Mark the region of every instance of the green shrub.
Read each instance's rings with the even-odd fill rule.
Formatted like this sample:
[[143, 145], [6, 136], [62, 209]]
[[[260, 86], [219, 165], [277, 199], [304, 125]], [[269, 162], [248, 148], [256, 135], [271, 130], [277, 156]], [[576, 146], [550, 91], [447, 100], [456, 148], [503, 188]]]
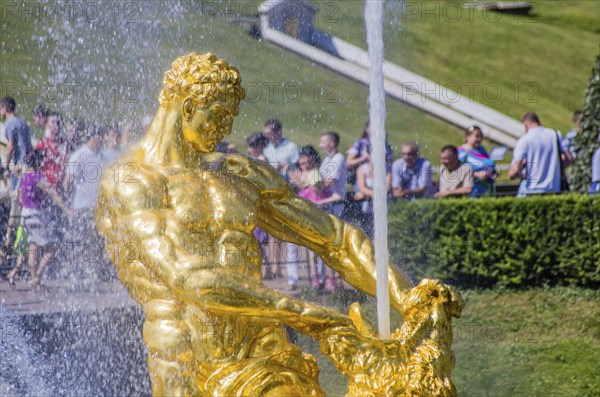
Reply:
[[438, 278], [452, 284], [467, 287], [488, 287], [495, 285], [510, 287], [552, 285], [578, 285], [590, 287], [600, 286], [600, 197], [572, 195], [529, 197], [524, 199], [504, 198], [433, 200], [424, 200], [407, 203], [399, 202], [390, 207], [389, 222], [390, 251], [393, 261], [416, 278]]
[[580, 132], [575, 136], [574, 150], [577, 155], [576, 161], [572, 168], [571, 186], [572, 190], [586, 193], [589, 188], [591, 180], [591, 167], [592, 157], [594, 153], [600, 145], [598, 138], [600, 131], [600, 54], [596, 59], [596, 64], [589, 81], [589, 85], [585, 99], [583, 111], [580, 126]]

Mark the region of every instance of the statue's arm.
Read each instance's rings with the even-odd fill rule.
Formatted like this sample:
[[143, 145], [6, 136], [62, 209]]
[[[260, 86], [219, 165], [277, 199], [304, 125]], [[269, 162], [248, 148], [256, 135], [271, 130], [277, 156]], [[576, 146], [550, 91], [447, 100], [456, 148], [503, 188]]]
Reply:
[[[326, 264], [336, 271], [351, 285], [371, 295], [376, 294], [376, 275], [373, 245], [364, 232], [360, 229], [342, 221], [334, 216], [327, 213], [308, 201], [296, 196], [283, 178], [265, 169], [266, 165], [253, 163], [253, 167], [248, 167], [247, 174], [261, 188], [262, 196], [260, 208], [259, 226], [277, 238], [308, 247], [321, 257]], [[388, 268], [391, 304], [399, 311], [402, 297], [412, 286], [408, 277], [390, 264]]]
[[195, 255], [186, 250], [180, 242], [185, 237], [175, 231], [180, 229], [170, 210], [166, 208], [166, 183], [159, 173], [145, 173], [140, 166], [138, 174], [126, 183], [113, 181], [111, 176], [105, 177], [101, 185], [99, 203], [96, 212], [96, 220], [99, 231], [107, 240], [107, 244], [115, 244], [133, 251], [116, 258], [120, 276], [126, 282], [127, 261], [136, 259], [152, 270], [173, 295], [191, 305], [225, 314], [254, 316], [274, 319], [289, 324], [303, 333], [314, 336], [323, 328], [352, 324], [348, 317], [337, 312], [302, 301], [265, 287], [260, 281], [224, 268], [214, 262], [211, 256]]

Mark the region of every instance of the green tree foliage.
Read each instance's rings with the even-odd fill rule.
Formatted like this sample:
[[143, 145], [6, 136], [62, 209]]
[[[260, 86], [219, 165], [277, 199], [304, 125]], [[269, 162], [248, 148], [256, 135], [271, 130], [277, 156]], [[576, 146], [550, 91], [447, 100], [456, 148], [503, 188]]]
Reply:
[[574, 149], [577, 155], [576, 163], [573, 166], [571, 182], [571, 188], [576, 191], [583, 192], [587, 192], [591, 181], [591, 159], [595, 151], [600, 145], [599, 139], [600, 127], [600, 54], [596, 59], [596, 64], [591, 76], [584, 104], [579, 133], [575, 136]]
[[489, 287], [495, 285], [511, 287], [553, 285], [578, 285], [592, 287], [600, 284], [600, 197], [570, 194], [566, 195], [531, 197], [523, 199], [505, 198], [435, 200], [425, 200], [408, 203], [398, 203], [391, 208], [389, 220], [390, 228], [390, 249], [393, 261], [417, 279], [425, 278], [438, 278], [450, 283], [464, 287]]

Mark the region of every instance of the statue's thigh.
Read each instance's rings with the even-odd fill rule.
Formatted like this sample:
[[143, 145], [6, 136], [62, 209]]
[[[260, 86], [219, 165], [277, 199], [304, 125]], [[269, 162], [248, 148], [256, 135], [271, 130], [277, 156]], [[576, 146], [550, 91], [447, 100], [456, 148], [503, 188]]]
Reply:
[[143, 339], [151, 354], [155, 354], [156, 356], [169, 361], [177, 361], [182, 359], [181, 355], [189, 355], [190, 346], [188, 325], [182, 319], [183, 308], [181, 303], [172, 299], [156, 299], [147, 303], [144, 307], [146, 317], [143, 328]]
[[143, 335], [144, 341], [149, 350], [148, 367], [154, 396], [183, 396], [198, 395], [199, 391], [195, 385], [193, 374], [194, 363], [190, 347], [189, 329], [186, 323], [182, 319], [182, 306], [178, 301], [170, 299], [156, 299], [147, 303], [144, 307], [146, 317], [143, 328]]
[[308, 396], [319, 397], [326, 396], [318, 384], [318, 370], [306, 371], [305, 363], [296, 366], [279, 364], [277, 360], [252, 358], [224, 366], [215, 371], [204, 384], [204, 391], [209, 395], [245, 396], [302, 397]]

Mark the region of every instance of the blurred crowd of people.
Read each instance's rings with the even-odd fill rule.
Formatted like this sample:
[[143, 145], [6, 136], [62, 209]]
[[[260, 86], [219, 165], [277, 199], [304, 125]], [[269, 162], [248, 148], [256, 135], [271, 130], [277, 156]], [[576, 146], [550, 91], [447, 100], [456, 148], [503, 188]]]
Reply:
[[[0, 99], [0, 118], [4, 119], [4, 136], [6, 140], [6, 154], [0, 167], [2, 194], [1, 217], [5, 230], [0, 261], [13, 266], [7, 277], [12, 286], [27, 262], [29, 286], [38, 289], [46, 268], [54, 261], [71, 265], [70, 274], [84, 282], [110, 281], [116, 277], [95, 227], [93, 213], [96, 204], [101, 176], [117, 159], [122, 151], [143, 134], [151, 120], [146, 119], [138, 124], [87, 125], [83, 120], [70, 119], [64, 124], [62, 114], [39, 104], [31, 114], [40, 142], [33, 139], [28, 123], [16, 114], [16, 103], [12, 97]], [[373, 232], [373, 164], [371, 156], [371, 128], [368, 120], [360, 136], [344, 154], [340, 150], [340, 135], [334, 131], [326, 131], [319, 136], [318, 150], [312, 145], [299, 146], [285, 137], [281, 121], [274, 118], [266, 121], [262, 130], [252, 134], [246, 138], [248, 156], [270, 163], [287, 180], [299, 196], [314, 203], [330, 214], [357, 224], [372, 238]], [[466, 129], [462, 146], [446, 145], [440, 151], [439, 168], [421, 156], [417, 142], [405, 142], [396, 161], [391, 146], [386, 142], [385, 162], [388, 199], [408, 201], [428, 198], [461, 197], [478, 197], [494, 195], [499, 169], [482, 144], [485, 132], [475, 125]], [[563, 138], [559, 131], [543, 127], [537, 115], [528, 112], [523, 118], [526, 134], [517, 142], [508, 174], [512, 178], [520, 178], [519, 196], [559, 192], [566, 188], [565, 168], [576, 160], [572, 141], [578, 131], [580, 112], [576, 112], [573, 119], [576, 127]], [[333, 291], [342, 287], [341, 279], [313, 253], [302, 247], [280, 241], [258, 228], [253, 233], [261, 245], [263, 257], [263, 278], [282, 277], [284, 266], [288, 290], [297, 289], [299, 262], [307, 262], [312, 286], [320, 290]], [[592, 192], [597, 192], [600, 178], [600, 149], [594, 156]], [[235, 145], [221, 141], [216, 150], [225, 153], [239, 153]]]
[[[319, 151], [311, 145], [299, 147], [284, 136], [282, 124], [278, 119], [270, 119], [265, 124], [262, 132], [255, 132], [247, 138], [247, 151], [252, 157], [268, 162], [285, 176], [298, 195], [312, 202], [328, 212], [362, 227], [369, 236], [373, 238], [373, 164], [371, 157], [371, 130], [369, 120], [365, 124], [362, 134], [344, 155], [340, 151], [340, 135], [333, 130], [320, 134]], [[417, 142], [402, 143], [399, 159], [394, 160], [393, 148], [386, 142], [386, 175], [388, 199], [409, 201], [428, 198], [463, 197], [477, 198], [496, 194], [496, 180], [500, 173], [497, 165], [483, 145], [484, 133], [480, 126], [472, 125], [465, 132], [463, 145], [446, 145], [440, 150], [439, 167], [434, 168], [429, 160], [421, 156]], [[580, 112], [575, 112], [573, 119], [575, 126], [563, 139], [560, 131], [544, 128], [535, 113], [527, 113], [523, 118], [525, 134], [517, 143], [508, 173], [509, 177], [520, 180], [518, 196], [559, 193], [568, 189], [565, 169], [575, 161], [576, 153], [573, 153], [573, 140], [579, 129]], [[309, 251], [303, 256], [302, 248], [280, 242], [258, 229], [255, 234], [263, 248], [264, 278], [281, 277], [281, 265], [285, 262], [288, 290], [296, 289], [298, 281], [298, 263], [301, 257], [307, 262], [313, 286], [318, 289], [334, 290], [343, 286], [336, 274], [326, 267], [319, 258]], [[595, 171], [590, 192], [597, 192], [600, 158], [592, 166]], [[224, 153], [237, 153], [235, 146], [223, 141], [218, 149]]]
[[[6, 141], [5, 155], [0, 166], [0, 223], [3, 227], [3, 238], [0, 255], [0, 264], [13, 268], [7, 275], [10, 284], [15, 286], [15, 279], [22, 275], [26, 263], [30, 288], [42, 288], [41, 280], [48, 266], [57, 261], [69, 268], [69, 274], [79, 279], [83, 285], [115, 279], [115, 273], [105, 253], [103, 243], [96, 230], [93, 217], [102, 173], [115, 161], [129, 141], [140, 135], [144, 128], [140, 125], [87, 125], [83, 120], [72, 118], [65, 123], [61, 113], [39, 104], [33, 109], [32, 116], [37, 133], [33, 134], [27, 122], [16, 114], [16, 101], [8, 96], [0, 99], [0, 118], [4, 120], [2, 134]], [[39, 141], [33, 135], [41, 137]]]

